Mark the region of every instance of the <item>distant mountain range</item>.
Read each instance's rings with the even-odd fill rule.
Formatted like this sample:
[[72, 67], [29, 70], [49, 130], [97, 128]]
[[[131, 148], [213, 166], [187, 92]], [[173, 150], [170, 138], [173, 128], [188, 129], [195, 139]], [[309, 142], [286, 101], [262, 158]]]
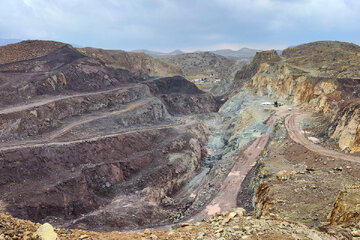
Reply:
[[[209, 52], [213, 53], [235, 60], [250, 60], [254, 57], [257, 52], [260, 52], [264, 50], [247, 48], [243, 48], [239, 50], [224, 49], [211, 51], [206, 51]], [[151, 50], [142, 49], [140, 50], [135, 50], [131, 52], [138, 52], [144, 53], [151, 56], [155, 58], [160, 58], [164, 57], [177, 55], [186, 53], [180, 50], [176, 50], [171, 52], [166, 53], [166, 52], [151, 51]], [[279, 53], [277, 54], [282, 54], [282, 50], [275, 50]], [[198, 52], [207, 52], [205, 51], [195, 51]]]
[[9, 44], [16, 43], [21, 41], [23, 40], [17, 39], [4, 39], [0, 38], [0, 46], [6, 45]]
[[[239, 50], [236, 50], [226, 49], [211, 51], [207, 51], [209, 52], [229, 58], [234, 60], [251, 59], [255, 56], [256, 52], [262, 51], [263, 50], [259, 50], [247, 48], [243, 48]], [[132, 52], [141, 52], [151, 56], [155, 58], [160, 58], [164, 57], [177, 55], [186, 53], [180, 50], [176, 50], [168, 53], [148, 50], [143, 49], [141, 50], [136, 50]], [[195, 51], [198, 52], [206, 52], [204, 51]]]
[[243, 48], [239, 50], [224, 49], [220, 50], [210, 51], [212, 52], [219, 55], [236, 60], [245, 59], [252, 59], [255, 55], [257, 52], [261, 52], [262, 50], [253, 49], [247, 48]]
[[141, 50], [135, 50], [131, 52], [144, 53], [150, 56], [155, 58], [159, 58], [169, 56], [177, 55], [185, 53], [186, 52], [180, 51], [182, 50], [177, 50], [170, 52], [167, 53], [163, 52], [154, 51], [143, 49], [139, 49]]

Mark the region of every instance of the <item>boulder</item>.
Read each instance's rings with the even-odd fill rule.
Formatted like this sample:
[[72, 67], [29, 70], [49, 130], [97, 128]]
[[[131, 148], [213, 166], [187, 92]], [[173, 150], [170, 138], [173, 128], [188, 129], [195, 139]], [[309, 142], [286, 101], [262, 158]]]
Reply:
[[44, 223], [46, 224], [41, 225], [38, 229], [35, 234], [37, 236], [42, 240], [57, 240], [57, 233], [55, 233], [54, 228], [48, 223]]

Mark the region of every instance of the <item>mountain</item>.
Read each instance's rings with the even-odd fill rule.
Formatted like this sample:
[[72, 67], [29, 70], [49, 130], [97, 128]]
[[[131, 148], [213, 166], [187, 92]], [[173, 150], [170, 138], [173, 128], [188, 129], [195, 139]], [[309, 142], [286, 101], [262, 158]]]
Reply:
[[166, 52], [151, 51], [151, 50], [142, 49], [140, 50], [133, 50], [132, 52], [140, 53], [144, 53], [152, 57], [157, 58], [168, 56], [176, 55], [185, 53], [180, 50], [176, 50], [171, 52], [166, 53]]
[[23, 40], [17, 39], [4, 39], [0, 38], [0, 46], [4, 46], [4, 45], [16, 43], [21, 41]]
[[141, 52], [127, 52], [120, 50], [108, 50], [93, 48], [77, 48], [82, 54], [102, 60], [105, 64], [112, 67], [125, 69], [135, 74], [139, 75], [145, 74], [151, 76], [166, 77], [171, 76], [182, 75], [182, 72], [180, 68], [175, 66], [170, 65]]
[[219, 55], [230, 58], [235, 60], [246, 59], [252, 59], [255, 55], [256, 53], [262, 51], [260, 50], [253, 49], [247, 48], [243, 48], [241, 49], [236, 51], [236, 50], [227, 49], [211, 51], [212, 52]]
[[[226, 94], [228, 89], [229, 85], [232, 81], [236, 72], [242, 68], [247, 62], [246, 60], [238, 60], [238, 61], [210, 52], [196, 52], [192, 53], [187, 53], [163, 57], [158, 59], [171, 65], [179, 67], [183, 72], [185, 77], [198, 85], [198, 87], [205, 91], [209, 91], [213, 94], [219, 96]], [[206, 78], [206, 82], [195, 82], [202, 78]]]
[[[250, 60], [254, 57], [256, 53], [262, 51], [260, 50], [247, 48], [243, 48], [239, 50], [224, 49], [211, 51], [194, 51], [197, 52], [211, 52], [215, 54], [235, 60], [244, 60], [242, 59]], [[141, 49], [143, 50], [135, 50], [131, 52], [139, 52], [144, 53], [151, 56], [155, 58], [162, 58], [164, 57], [178, 55], [186, 53], [180, 50], [176, 50], [171, 52], [165, 53], [167, 52], [150, 51], [152, 50]], [[281, 54], [281, 51], [278, 53]]]
[[66, 44], [60, 42], [48, 41], [32, 41], [28, 40], [17, 43], [8, 45], [0, 47], [0, 64], [3, 64], [28, 60], [44, 56], [50, 53], [55, 50], [60, 48], [66, 45]]

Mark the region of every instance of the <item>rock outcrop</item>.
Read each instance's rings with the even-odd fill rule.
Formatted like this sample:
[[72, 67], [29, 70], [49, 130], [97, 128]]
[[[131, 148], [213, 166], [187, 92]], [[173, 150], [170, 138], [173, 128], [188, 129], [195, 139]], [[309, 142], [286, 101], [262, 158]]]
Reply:
[[[358, 104], [354, 104], [360, 96], [360, 69], [359, 65], [360, 61], [360, 47], [353, 44], [338, 42], [315, 42], [284, 50], [283, 54], [279, 57], [275, 51], [264, 52], [257, 54], [250, 65], [248, 65], [238, 72], [234, 81], [234, 92], [242, 86], [253, 89], [259, 95], [266, 95], [282, 102], [298, 105], [302, 105], [313, 110], [318, 111], [326, 115], [331, 121], [333, 128], [329, 129], [328, 136], [338, 141], [341, 149], [348, 149], [353, 152], [359, 151], [359, 146], [358, 142], [359, 136], [359, 121], [357, 115]], [[347, 119], [342, 122], [341, 119]]]
[[358, 224], [360, 221], [360, 185], [352, 185], [350, 186], [346, 186], [343, 190], [339, 192], [334, 204], [333, 209], [329, 216], [330, 224], [335, 225], [340, 225], [346, 227], [352, 226]]

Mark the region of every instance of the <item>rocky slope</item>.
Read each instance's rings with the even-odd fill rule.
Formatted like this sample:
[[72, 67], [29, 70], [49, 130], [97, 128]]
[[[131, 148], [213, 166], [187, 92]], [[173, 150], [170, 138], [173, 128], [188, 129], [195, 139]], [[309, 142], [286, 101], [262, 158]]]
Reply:
[[[197, 52], [195, 53], [188, 53], [171, 56], [160, 58], [160, 60], [169, 64], [176, 66], [180, 68], [184, 74], [185, 78], [186, 78], [196, 83], [199, 88], [205, 91], [210, 92], [215, 95], [223, 97], [228, 93], [230, 85], [233, 79], [235, 74], [247, 61], [237, 61], [209, 52]], [[206, 82], [195, 82], [195, 79], [200, 79], [202, 78], [206, 78]]]
[[34, 49], [23, 43], [11, 47], [24, 54], [12, 59], [17, 62], [9, 62], [7, 55], [1, 59], [5, 64], [0, 64], [0, 153], [0, 209], [18, 217], [40, 221], [49, 221], [58, 226], [68, 226], [104, 230], [134, 228], [154, 225], [168, 221], [169, 215], [178, 210], [161, 205], [164, 199], [180, 190], [186, 181], [196, 175], [200, 168], [202, 159], [206, 153], [205, 147], [209, 133], [202, 121], [196, 120], [197, 114], [205, 114], [216, 111], [219, 107], [217, 101], [210, 95], [199, 90], [195, 85], [180, 77], [174, 78], [160, 78], [145, 80], [124, 69], [108, 67], [102, 60], [84, 55], [69, 45], [37, 41], [33, 41]]
[[[357, 62], [357, 47], [344, 43], [320, 42], [288, 49], [280, 57], [274, 50], [257, 54], [250, 64], [237, 73], [229, 100], [221, 106], [213, 96], [200, 90], [183, 77], [141, 78], [127, 70], [107, 66], [102, 59], [87, 56], [67, 45], [35, 58], [0, 65], [0, 94], [5, 100], [0, 104], [0, 211], [14, 216], [39, 222], [47, 222], [64, 229], [56, 231], [60, 239], [318, 239], [351, 239], [359, 236], [358, 184], [360, 177], [358, 160], [351, 158], [350, 162], [315, 151], [292, 137], [300, 132], [305, 139], [311, 129], [289, 129], [290, 118], [282, 116], [292, 113], [292, 118], [302, 111], [316, 111], [326, 120], [321, 128], [324, 137], [338, 139], [338, 143], [355, 153], [358, 146], [358, 101], [359, 97], [357, 67], [343, 68], [347, 58]], [[7, 215], [0, 215], [0, 239], [31, 238], [39, 225], [16, 219]], [[72, 228], [104, 231], [141, 229], [157, 226], [170, 227], [179, 228], [166, 232], [142, 230], [138, 233], [99, 233], [65, 229]], [[278, 108], [260, 105], [271, 98], [286, 103], [300, 106], [289, 112], [286, 106]], [[219, 213], [239, 205], [254, 212], [254, 217], [244, 216], [244, 209], [234, 209], [229, 212]], [[195, 59], [189, 66], [205, 61], [205, 66], [218, 67], [213, 61]], [[341, 62], [334, 64], [333, 55]], [[326, 71], [318, 66], [329, 65]], [[354, 186], [343, 189], [348, 183]], [[343, 70], [343, 75], [335, 74]], [[210, 219], [195, 223], [204, 218]], [[316, 150], [321, 146], [314, 144]]]
[[[248, 176], [238, 196], [238, 205], [254, 211], [255, 216], [275, 214], [288, 220], [302, 223], [322, 231], [335, 234], [336, 239], [358, 239], [359, 213], [358, 205], [360, 201], [358, 194], [360, 176], [358, 171], [360, 166], [358, 157], [360, 128], [359, 115], [360, 60], [359, 47], [353, 44], [338, 42], [315, 42], [284, 50], [283, 54], [279, 56], [275, 51], [268, 51], [257, 54], [251, 63], [238, 72], [234, 81], [232, 96], [236, 96], [242, 86], [252, 91], [258, 96], [267, 96], [284, 104], [289, 104], [292, 110], [287, 113], [298, 117], [298, 122], [293, 122], [293, 127], [299, 127], [299, 133], [307, 142], [294, 138], [294, 129], [291, 129], [290, 118], [281, 119], [277, 122], [271, 135], [271, 141], [261, 156], [257, 165]], [[330, 145], [330, 141], [336, 142], [337, 148]], [[250, 194], [250, 200], [243, 198]], [[309, 112], [306, 116], [300, 112]], [[332, 151], [333, 155], [327, 152]]]
[[[116, 232], [102, 233], [90, 232], [78, 230], [55, 229], [53, 235], [57, 236], [59, 240], [72, 239], [112, 240], [119, 239], [127, 240], [144, 239], [157, 239], [161, 240], [184, 239], [188, 240], [197, 239], [249, 239], [254, 240], [259, 239], [270, 240], [274, 239], [285, 240], [291, 239], [332, 240], [342, 236], [339, 233], [327, 234], [310, 229], [303, 225], [284, 220], [274, 215], [257, 219], [245, 215], [244, 209], [239, 208], [229, 212], [222, 213], [202, 222], [182, 224], [175, 229], [167, 232], [161, 231], [151, 231], [148, 229], [140, 233], [122, 233]], [[41, 239], [36, 235], [37, 231], [40, 227], [40, 224], [35, 224], [31, 222], [13, 218], [4, 214], [0, 214], [0, 239], [8, 240], [9, 239]], [[54, 231], [49, 225], [47, 233]]]
[[212, 51], [214, 53], [231, 59], [238, 60], [246, 59], [250, 60], [255, 56], [257, 52], [261, 52], [261, 50], [252, 49], [248, 48], [242, 48], [238, 50], [224, 49]]
[[163, 62], [153, 58], [143, 53], [127, 52], [119, 50], [108, 50], [92, 48], [79, 48], [78, 51], [87, 56], [92, 57], [98, 59], [102, 61], [108, 66], [116, 68], [126, 69], [132, 73], [140, 76], [145, 75], [161, 77], [179, 76], [183, 75], [183, 74], [180, 68]]
[[0, 64], [22, 61], [36, 58], [44, 56], [57, 49], [62, 47], [67, 44], [51, 41], [21, 41], [23, 42], [8, 45], [0, 47]]
[[344, 150], [348, 149], [353, 152], [359, 151], [359, 145], [358, 141], [359, 137], [359, 123], [357, 111], [358, 105], [354, 104], [360, 96], [360, 90], [359, 86], [360, 76], [360, 47], [353, 44], [338, 42], [316, 42], [284, 50], [283, 54], [280, 57], [275, 51], [259, 53], [251, 63], [238, 72], [235, 78], [233, 88], [238, 89], [250, 80], [246, 87], [253, 88], [256, 93], [260, 95], [267, 95], [282, 102], [295, 104], [299, 104], [323, 113], [327, 115], [332, 127], [329, 129], [328, 136], [338, 141], [340, 149]]

